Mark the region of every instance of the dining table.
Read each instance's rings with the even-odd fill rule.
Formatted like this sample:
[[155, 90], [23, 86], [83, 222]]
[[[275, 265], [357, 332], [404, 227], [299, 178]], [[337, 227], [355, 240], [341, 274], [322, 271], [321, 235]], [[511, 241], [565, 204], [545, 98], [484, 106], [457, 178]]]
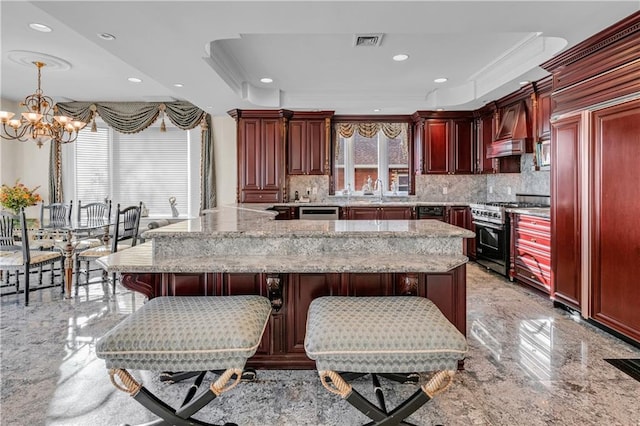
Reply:
[[112, 221], [105, 219], [79, 220], [75, 219], [67, 223], [57, 224], [51, 224], [43, 223], [40, 228], [33, 231], [33, 235], [34, 239], [32, 244], [41, 249], [51, 249], [58, 250], [64, 255], [64, 295], [65, 299], [72, 299], [72, 287], [74, 268], [74, 263], [73, 258], [77, 251], [102, 245], [108, 246], [110, 238], [109, 228], [113, 225]]

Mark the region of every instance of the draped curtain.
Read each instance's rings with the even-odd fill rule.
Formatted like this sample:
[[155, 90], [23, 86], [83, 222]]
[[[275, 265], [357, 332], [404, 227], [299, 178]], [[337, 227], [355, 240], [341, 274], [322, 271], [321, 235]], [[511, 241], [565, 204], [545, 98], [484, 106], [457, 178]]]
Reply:
[[[183, 130], [189, 130], [201, 125], [201, 152], [200, 175], [201, 188], [200, 211], [211, 208], [216, 207], [215, 178], [215, 169], [213, 151], [213, 136], [211, 128], [211, 116], [191, 103], [183, 101], [174, 102], [103, 102], [99, 103], [85, 102], [76, 102], [60, 103], [56, 105], [60, 114], [69, 116], [87, 123], [91, 122], [94, 130], [96, 114], [100, 116], [105, 123], [118, 132], [131, 134], [141, 132], [155, 122], [160, 117], [163, 121], [160, 128], [164, 127], [165, 114], [175, 126]], [[54, 173], [50, 173], [50, 194], [54, 194], [61, 199], [63, 193], [59, 155], [60, 149], [59, 144], [51, 144], [50, 169]]]
[[[349, 138], [353, 136], [356, 131], [362, 136], [368, 138], [372, 138], [381, 130], [387, 138], [392, 139], [396, 138], [401, 135], [403, 135], [402, 141], [405, 152], [408, 148], [407, 143], [408, 124], [404, 123], [365, 122], [350, 122], [348, 123], [337, 123], [335, 127], [337, 134], [345, 138]], [[336, 147], [335, 151], [337, 159], [339, 152], [339, 141], [336, 137]]]

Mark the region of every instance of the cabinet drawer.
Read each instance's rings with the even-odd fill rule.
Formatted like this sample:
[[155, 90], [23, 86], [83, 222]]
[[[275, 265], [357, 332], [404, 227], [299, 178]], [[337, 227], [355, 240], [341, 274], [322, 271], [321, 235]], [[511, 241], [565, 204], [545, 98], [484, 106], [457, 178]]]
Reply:
[[243, 198], [241, 202], [246, 203], [266, 203], [279, 202], [279, 191], [248, 191], [244, 190], [243, 193]]
[[521, 214], [517, 214], [515, 222], [513, 225], [516, 229], [529, 230], [550, 234], [550, 220], [540, 217]]
[[549, 268], [545, 265], [537, 264], [529, 258], [517, 258], [515, 264], [515, 270], [516, 274], [515, 278], [520, 281], [533, 286], [548, 293], [551, 293], [551, 273]]
[[515, 246], [526, 246], [531, 247], [540, 251], [544, 253], [550, 253], [550, 235], [531, 231], [522, 229], [516, 229], [514, 233], [515, 237]]
[[534, 263], [543, 265], [551, 269], [550, 254], [548, 253], [539, 251], [534, 248], [526, 246], [516, 246], [515, 251], [515, 259], [524, 259], [521, 261], [526, 261]]

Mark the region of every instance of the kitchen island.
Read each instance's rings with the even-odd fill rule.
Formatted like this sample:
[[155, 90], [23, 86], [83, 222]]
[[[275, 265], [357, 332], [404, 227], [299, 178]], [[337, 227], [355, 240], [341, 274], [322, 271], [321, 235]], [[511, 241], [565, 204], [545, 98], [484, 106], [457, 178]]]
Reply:
[[473, 232], [435, 220], [333, 221], [274, 221], [275, 213], [263, 209], [236, 206], [218, 208], [201, 217], [148, 231], [145, 236], [149, 242], [100, 259], [101, 265], [109, 272], [120, 272], [123, 286], [152, 298], [163, 295], [220, 295], [259, 294], [267, 297], [272, 301], [273, 313], [260, 348], [248, 365], [260, 368], [313, 368], [314, 363], [306, 357], [303, 347], [308, 306], [314, 298], [325, 295], [371, 296], [376, 295], [414, 295], [430, 298], [462, 333], [466, 334], [466, 258], [463, 254], [463, 239], [475, 237]]

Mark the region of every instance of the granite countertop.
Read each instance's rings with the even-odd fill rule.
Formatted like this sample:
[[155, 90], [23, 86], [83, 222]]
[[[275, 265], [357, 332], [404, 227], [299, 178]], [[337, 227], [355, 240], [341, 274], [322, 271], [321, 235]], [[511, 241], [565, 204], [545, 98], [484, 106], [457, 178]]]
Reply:
[[236, 205], [212, 209], [204, 216], [147, 231], [145, 237], [152, 241], [100, 259], [100, 264], [109, 272], [296, 272], [304, 273], [345, 272], [446, 272], [467, 262], [468, 258], [462, 254], [462, 240], [476, 236], [474, 232], [435, 220], [394, 220], [276, 221], [274, 211], [266, 211], [267, 205], [256, 206]]
[[447, 272], [468, 262], [468, 258], [464, 255], [438, 254], [424, 255], [400, 253], [395, 256], [384, 255], [363, 257], [356, 254], [348, 255], [342, 253], [317, 256], [311, 259], [306, 255], [264, 255], [181, 257], [173, 257], [165, 259], [154, 259], [153, 254], [152, 243], [148, 242], [98, 259], [98, 263], [109, 272], [146, 273], [199, 273], [212, 271], [227, 273], [319, 273], [336, 272], [373, 273], [392, 272], [396, 273]]
[[542, 218], [550, 219], [550, 207], [541, 207], [539, 208], [507, 208], [506, 211], [512, 213], [525, 214], [533, 216], [544, 217]]
[[[305, 206], [327, 206], [350, 207], [363, 207], [408, 206], [467, 206], [473, 203], [466, 201], [423, 201], [408, 199], [405, 197], [385, 197], [382, 202], [375, 197], [367, 198], [363, 197], [348, 199], [346, 197], [336, 197], [328, 200], [313, 202], [288, 202], [269, 204], [268, 206], [300, 207]], [[260, 204], [240, 204], [243, 206], [249, 206], [253, 207], [260, 206]]]

